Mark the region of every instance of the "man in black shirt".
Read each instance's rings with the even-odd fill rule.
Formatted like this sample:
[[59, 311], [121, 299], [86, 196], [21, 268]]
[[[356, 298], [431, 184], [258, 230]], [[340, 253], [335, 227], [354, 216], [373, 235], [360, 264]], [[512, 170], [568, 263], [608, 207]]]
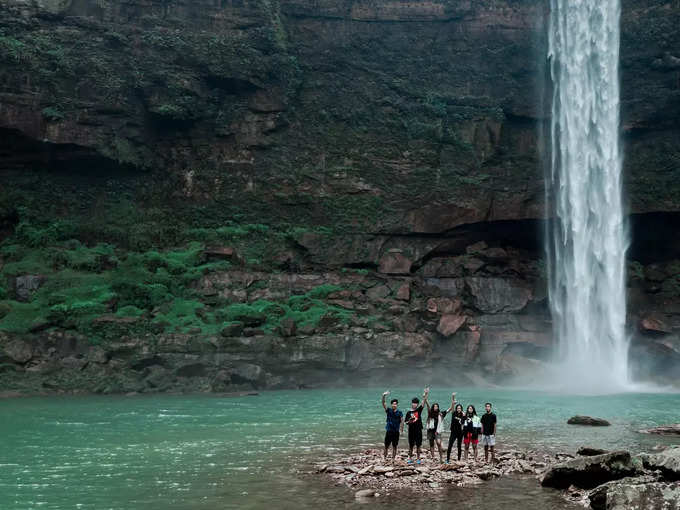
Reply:
[[482, 431], [482, 445], [484, 446], [485, 458], [485, 462], [488, 462], [489, 450], [491, 451], [491, 463], [493, 464], [495, 460], [495, 451], [494, 453], [495, 443], [496, 426], [497, 420], [496, 415], [491, 411], [492, 407], [492, 403], [485, 403], [485, 414], [481, 417]]
[[[417, 464], [421, 464], [422, 429], [423, 428], [422, 417], [423, 406], [418, 398], [416, 397], [412, 399], [411, 409], [406, 413], [405, 422], [408, 426], [409, 456], [408, 464], [412, 464], [413, 450], [415, 445], [417, 453]], [[425, 400], [429, 392], [429, 388], [425, 388], [423, 396], [423, 400]]]

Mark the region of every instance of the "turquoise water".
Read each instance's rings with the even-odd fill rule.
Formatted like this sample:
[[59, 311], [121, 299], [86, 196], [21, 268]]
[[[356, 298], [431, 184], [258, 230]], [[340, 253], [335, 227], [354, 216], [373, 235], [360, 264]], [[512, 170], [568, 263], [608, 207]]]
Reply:
[[[204, 396], [78, 397], [27, 398], [0, 401], [0, 508], [4, 510], [33, 509], [211, 509], [234, 508], [311, 508], [329, 500], [345, 506], [353, 506], [352, 492], [295, 472], [328, 453], [379, 445], [383, 435], [384, 413], [380, 405], [380, 390], [351, 390], [269, 391], [258, 396], [235, 398]], [[679, 421], [680, 394], [632, 394], [595, 397], [561, 396], [516, 391], [464, 390], [458, 390], [460, 400], [481, 410], [485, 401], [490, 399], [498, 416], [499, 451], [507, 444], [540, 446], [549, 449], [572, 450], [584, 444], [609, 448], [647, 449], [672, 440], [638, 434], [637, 429]], [[610, 419], [613, 427], [589, 428], [565, 425], [567, 418], [577, 413]], [[506, 494], [516, 486], [518, 495], [527, 491], [527, 482], [505, 481], [497, 483], [495, 493]], [[392, 396], [400, 399], [402, 410], [418, 391], [392, 389]], [[447, 406], [451, 393], [433, 389], [431, 401]], [[533, 500], [554, 495], [535, 493]], [[440, 495], [435, 500], [446, 506]]]

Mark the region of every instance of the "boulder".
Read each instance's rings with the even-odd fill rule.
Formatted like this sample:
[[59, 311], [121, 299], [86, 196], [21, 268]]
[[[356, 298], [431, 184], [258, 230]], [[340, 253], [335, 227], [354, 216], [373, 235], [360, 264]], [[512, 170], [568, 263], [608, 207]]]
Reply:
[[641, 454], [640, 457], [645, 468], [660, 471], [665, 478], [671, 480], [680, 480], [680, 447], [676, 446], [655, 454]]
[[220, 331], [221, 336], [226, 338], [229, 337], [237, 337], [242, 335], [244, 328], [244, 323], [242, 322], [236, 321], [234, 322], [225, 323]]
[[412, 261], [399, 252], [391, 252], [386, 253], [380, 258], [379, 263], [378, 271], [383, 274], [402, 275], [408, 275], [411, 271]]
[[631, 479], [603, 485], [592, 491], [589, 495], [590, 505], [593, 510], [629, 510], [634, 509], [645, 510], [649, 509], [680, 510], [680, 483], [674, 483], [670, 484], [656, 481]]
[[525, 307], [532, 297], [532, 290], [524, 286], [517, 282], [501, 278], [470, 277], [465, 279], [466, 284], [473, 298], [474, 304], [476, 308], [485, 313], [495, 314], [500, 313], [508, 313], [521, 311]]
[[439, 323], [437, 327], [437, 331], [445, 337], [449, 337], [456, 333], [459, 329], [466, 321], [466, 316], [462, 315], [452, 314], [445, 314], [441, 316]]
[[657, 314], [648, 314], [640, 320], [639, 328], [643, 333], [660, 334], [667, 334], [672, 333], [672, 328]]
[[18, 363], [25, 363], [31, 359], [33, 355], [32, 346], [28, 343], [22, 340], [13, 340], [6, 345], [4, 349], [5, 353], [9, 358]]
[[462, 302], [460, 299], [440, 298], [429, 298], [426, 303], [426, 307], [427, 311], [432, 313], [453, 314], [457, 314], [460, 310], [462, 306]]
[[355, 494], [355, 498], [358, 499], [362, 499], [371, 498], [376, 496], [376, 492], [372, 489], [364, 489], [357, 491]]
[[609, 481], [616, 480], [638, 474], [641, 470], [640, 462], [632, 458], [629, 452], [623, 451], [619, 451], [590, 457], [582, 457], [570, 460], [553, 466], [542, 478], [541, 485], [560, 489], [566, 489], [572, 485], [580, 488], [591, 489]]
[[566, 423], [573, 425], [599, 426], [610, 426], [611, 423], [601, 418], [595, 418], [588, 416], [582, 416], [578, 415], [570, 418]]
[[21, 276], [17, 276], [14, 280], [14, 289], [17, 301], [29, 301], [34, 292], [39, 289], [46, 280], [44, 276], [40, 275], [25, 275]]
[[231, 262], [240, 263], [242, 262], [242, 259], [238, 253], [233, 247], [225, 246], [215, 246], [213, 247], [208, 247], [204, 250], [203, 255], [208, 260], [226, 260]]
[[404, 301], [409, 301], [410, 299], [410, 285], [408, 282], [403, 284], [397, 289], [396, 295], [396, 299]]
[[582, 447], [577, 450], [577, 454], [581, 456], [593, 456], [600, 455], [608, 453], [607, 451], [602, 449], [590, 447]]
[[390, 295], [391, 291], [387, 285], [378, 285], [371, 288], [366, 291], [367, 296], [373, 300], [377, 300], [385, 298]]
[[297, 327], [295, 320], [291, 318], [288, 318], [281, 320], [277, 328], [278, 333], [283, 337], [290, 337], [295, 336]]
[[673, 424], [675, 425], [670, 425], [655, 427], [648, 429], [640, 430], [639, 433], [648, 434], [662, 435], [675, 436], [680, 435], [680, 424]]

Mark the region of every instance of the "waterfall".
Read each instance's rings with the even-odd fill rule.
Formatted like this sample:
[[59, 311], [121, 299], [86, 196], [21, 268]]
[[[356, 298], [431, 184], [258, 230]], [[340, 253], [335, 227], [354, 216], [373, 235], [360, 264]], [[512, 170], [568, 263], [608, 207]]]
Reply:
[[626, 307], [625, 257], [628, 241], [623, 211], [621, 181], [622, 159], [619, 141], [619, 80], [620, 0], [552, 0], [549, 34], [549, 61], [553, 85], [551, 139], [552, 146], [550, 172], [546, 180], [549, 217], [553, 217], [547, 237], [549, 293], [555, 333], [559, 344], [559, 364], [564, 369], [560, 383], [588, 391], [616, 391], [628, 385], [627, 355], [628, 343], [625, 331]]

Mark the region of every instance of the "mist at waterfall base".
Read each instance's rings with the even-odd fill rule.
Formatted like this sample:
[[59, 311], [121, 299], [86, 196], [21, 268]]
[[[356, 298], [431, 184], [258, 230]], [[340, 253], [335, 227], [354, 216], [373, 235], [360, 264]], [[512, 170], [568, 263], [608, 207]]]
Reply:
[[619, 140], [620, 108], [619, 78], [620, 0], [552, 0], [549, 31], [549, 63], [553, 87], [551, 125], [551, 158], [546, 183], [546, 198], [549, 205], [548, 216], [554, 218], [546, 237], [550, 304], [556, 338], [559, 346], [558, 359], [550, 378], [552, 388], [570, 392], [605, 393], [632, 390], [628, 367], [628, 342], [625, 331], [626, 313], [625, 260], [628, 240], [623, 208], [621, 179], [622, 157]]

